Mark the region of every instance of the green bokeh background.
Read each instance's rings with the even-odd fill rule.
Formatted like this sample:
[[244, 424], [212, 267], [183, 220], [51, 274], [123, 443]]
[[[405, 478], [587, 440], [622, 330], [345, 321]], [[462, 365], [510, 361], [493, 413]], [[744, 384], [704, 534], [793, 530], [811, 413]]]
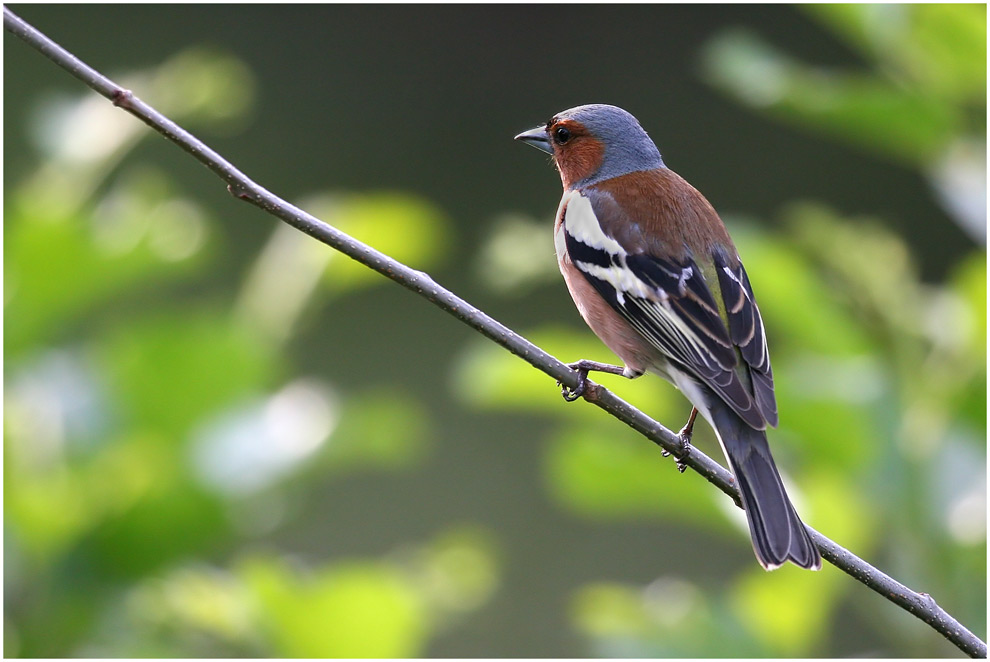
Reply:
[[[762, 571], [753, 559], [741, 511], [694, 474], [682, 474], [650, 443], [591, 406], [564, 403], [552, 381], [410, 293], [233, 198], [213, 175], [7, 33], [4, 50], [4, 656], [211, 657], [955, 656], [959, 652], [928, 627], [835, 569]], [[770, 441], [805, 521], [911, 587], [926, 592], [981, 637], [986, 637], [986, 6], [945, 4], [809, 6], [10, 6], [21, 16], [185, 126], [270, 190], [432, 277], [562, 359], [613, 359], [581, 323], [556, 272], [549, 224], [560, 186], [547, 161], [510, 139], [561, 109], [587, 102], [613, 102], [637, 114], [673, 168], [704, 192], [724, 217], [747, 265], [768, 329], [782, 419]], [[602, 382], [671, 428], [681, 425], [690, 408], [679, 394], [656, 377], [630, 382], [604, 376]], [[710, 431], [699, 428], [695, 444], [721, 460]]]

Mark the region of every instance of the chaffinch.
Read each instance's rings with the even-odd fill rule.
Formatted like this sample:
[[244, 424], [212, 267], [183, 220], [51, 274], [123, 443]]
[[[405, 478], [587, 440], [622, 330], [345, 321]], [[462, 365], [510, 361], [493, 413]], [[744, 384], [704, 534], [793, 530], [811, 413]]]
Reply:
[[601, 340], [625, 363], [624, 368], [584, 360], [572, 365], [581, 373], [581, 383], [572, 397], [580, 396], [588, 370], [599, 370], [635, 378], [650, 370], [673, 383], [695, 406], [681, 436], [687, 444], [697, 411], [712, 425], [735, 477], [748, 521], [756, 558], [769, 571], [789, 561], [805, 569], [820, 569], [821, 557], [786, 493], [769, 448], [765, 429], [778, 423], [771, 368], [763, 323], [745, 270], [726, 229], [713, 207], [695, 188], [666, 167], [656, 146], [633, 116], [614, 105], [592, 104], [563, 111], [543, 125], [515, 137], [552, 155], [565, 189], [555, 219], [554, 242], [561, 274], [582, 317]]

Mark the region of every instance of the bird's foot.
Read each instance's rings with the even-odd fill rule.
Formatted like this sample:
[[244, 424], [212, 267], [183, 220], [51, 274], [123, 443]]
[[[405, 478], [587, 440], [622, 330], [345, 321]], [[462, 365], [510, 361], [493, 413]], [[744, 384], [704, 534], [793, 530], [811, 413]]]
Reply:
[[576, 387], [572, 389], [563, 385], [558, 380], [558, 386], [561, 386], [561, 392], [564, 399], [569, 402], [572, 402], [583, 396], [587, 388], [587, 374], [592, 371], [609, 373], [610, 374], [627, 375], [627, 371], [624, 367], [587, 360], [581, 360], [567, 365], [578, 373], [578, 383]]
[[[684, 460], [690, 452], [691, 440], [693, 433], [693, 428], [698, 411], [695, 407], [693, 409], [687, 422], [678, 433], [678, 437], [680, 442], [680, 452], [675, 455], [675, 462], [679, 472], [684, 473], [687, 467]], [[661, 453], [665, 457], [672, 454], [666, 450]]]
[[572, 389], [558, 381], [557, 385], [561, 387], [561, 394], [564, 400], [568, 402], [572, 402], [578, 399], [585, 393], [587, 386], [587, 371], [574, 368], [578, 373], [578, 382], [576, 387]]

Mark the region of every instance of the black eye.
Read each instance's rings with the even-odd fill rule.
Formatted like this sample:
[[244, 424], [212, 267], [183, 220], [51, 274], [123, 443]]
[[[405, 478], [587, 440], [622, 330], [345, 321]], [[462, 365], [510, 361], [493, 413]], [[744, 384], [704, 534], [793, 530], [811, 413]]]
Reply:
[[567, 128], [563, 127], [557, 127], [553, 132], [554, 141], [558, 144], [561, 145], [565, 144], [571, 137], [571, 133]]

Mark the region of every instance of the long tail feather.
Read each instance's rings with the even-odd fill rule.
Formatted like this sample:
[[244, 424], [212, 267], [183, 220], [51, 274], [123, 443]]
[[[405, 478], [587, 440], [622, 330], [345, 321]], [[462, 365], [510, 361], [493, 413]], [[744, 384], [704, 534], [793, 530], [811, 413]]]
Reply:
[[803, 568], [817, 570], [821, 568], [821, 557], [787, 495], [770, 452], [765, 431], [754, 429], [743, 421], [723, 403], [719, 402], [709, 412], [738, 485], [747, 517], [755, 553], [760, 563], [770, 571], [790, 561]]

